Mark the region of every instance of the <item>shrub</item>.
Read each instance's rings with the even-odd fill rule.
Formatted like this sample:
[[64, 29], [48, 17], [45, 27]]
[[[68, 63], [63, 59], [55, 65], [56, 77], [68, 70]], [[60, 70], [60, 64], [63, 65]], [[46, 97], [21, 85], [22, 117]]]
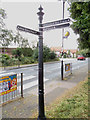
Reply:
[[8, 66], [9, 65], [8, 61], [10, 60], [10, 56], [6, 54], [2, 54], [0, 60], [0, 61], [2, 64], [2, 66]]
[[21, 48], [22, 54], [27, 57], [31, 57], [33, 53], [33, 50], [30, 48]]
[[66, 58], [66, 54], [64, 54], [63, 57]]
[[53, 52], [51, 52], [50, 55], [50, 59], [55, 59], [56, 58], [56, 54]]
[[1, 56], [3, 60], [4, 57], [6, 60], [10, 59], [10, 56], [6, 54], [2, 54]]
[[21, 64], [30, 64], [35, 62], [35, 60], [31, 57], [22, 57], [21, 60]]
[[32, 56], [34, 60], [38, 60], [38, 48], [36, 48], [35, 50], [34, 48], [33, 55], [34, 56]]

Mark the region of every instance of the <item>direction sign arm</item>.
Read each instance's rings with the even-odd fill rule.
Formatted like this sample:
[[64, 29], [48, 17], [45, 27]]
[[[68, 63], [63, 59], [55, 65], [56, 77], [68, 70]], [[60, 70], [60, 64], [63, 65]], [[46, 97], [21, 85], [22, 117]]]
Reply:
[[71, 26], [70, 25], [69, 23], [65, 24], [64, 24], [53, 26], [43, 28], [43, 31], [46, 31], [55, 29], [59, 29], [67, 27]]
[[17, 29], [21, 31], [31, 33], [36, 35], [40, 35], [40, 32], [34, 30], [24, 27], [23, 27], [19, 25], [17, 25]]
[[48, 26], [59, 24], [63, 23], [70, 22], [70, 18], [66, 18], [68, 19], [63, 19], [51, 22], [44, 23], [43, 26], [43, 27]]

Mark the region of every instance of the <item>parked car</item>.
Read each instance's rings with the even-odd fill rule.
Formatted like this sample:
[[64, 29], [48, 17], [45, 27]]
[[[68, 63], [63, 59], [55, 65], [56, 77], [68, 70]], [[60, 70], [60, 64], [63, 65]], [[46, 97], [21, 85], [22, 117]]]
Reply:
[[85, 60], [85, 57], [82, 55], [78, 55], [77, 60]]

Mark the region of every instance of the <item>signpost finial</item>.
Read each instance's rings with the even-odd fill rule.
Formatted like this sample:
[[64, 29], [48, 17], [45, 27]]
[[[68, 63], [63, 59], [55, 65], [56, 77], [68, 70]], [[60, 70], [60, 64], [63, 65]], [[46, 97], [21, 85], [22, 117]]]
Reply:
[[40, 23], [42, 22], [43, 18], [44, 12], [42, 12], [43, 9], [41, 5], [40, 6], [38, 9], [39, 9], [39, 12], [37, 13], [39, 17]]
[[42, 11], [43, 9], [41, 5], [40, 6], [39, 10]]

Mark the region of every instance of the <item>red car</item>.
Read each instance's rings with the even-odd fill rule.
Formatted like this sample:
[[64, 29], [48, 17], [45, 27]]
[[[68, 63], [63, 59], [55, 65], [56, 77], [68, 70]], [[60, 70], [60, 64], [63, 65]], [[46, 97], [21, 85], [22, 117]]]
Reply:
[[81, 55], [80, 54], [77, 58], [77, 60], [85, 60], [85, 57]]

